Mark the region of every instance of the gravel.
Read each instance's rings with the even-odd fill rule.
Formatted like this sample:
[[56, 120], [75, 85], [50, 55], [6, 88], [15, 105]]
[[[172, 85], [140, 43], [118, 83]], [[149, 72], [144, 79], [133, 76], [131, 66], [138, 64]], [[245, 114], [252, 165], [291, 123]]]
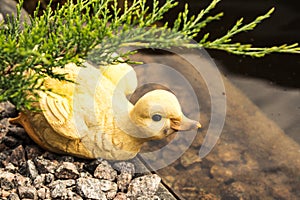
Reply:
[[22, 127], [14, 125], [8, 123], [8, 118], [13, 117], [17, 114], [12, 105], [8, 103], [0, 103], [0, 195], [0, 199], [9, 199], [13, 200], [24, 199], [84, 199], [119, 200], [142, 199], [160, 199], [156, 194], [161, 180], [156, 174], [144, 174], [136, 173], [134, 163], [130, 161], [113, 162], [101, 159], [91, 160], [80, 159], [70, 156], [57, 155], [43, 150], [34, 143], [27, 135]]

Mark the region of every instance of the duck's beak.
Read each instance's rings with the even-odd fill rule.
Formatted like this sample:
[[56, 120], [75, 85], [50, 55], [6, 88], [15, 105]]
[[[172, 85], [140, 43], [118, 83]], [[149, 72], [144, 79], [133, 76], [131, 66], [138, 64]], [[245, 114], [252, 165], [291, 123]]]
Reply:
[[201, 124], [198, 121], [192, 120], [188, 118], [183, 115], [182, 119], [179, 121], [175, 120], [171, 120], [171, 128], [177, 131], [187, 131], [189, 130], [201, 128]]

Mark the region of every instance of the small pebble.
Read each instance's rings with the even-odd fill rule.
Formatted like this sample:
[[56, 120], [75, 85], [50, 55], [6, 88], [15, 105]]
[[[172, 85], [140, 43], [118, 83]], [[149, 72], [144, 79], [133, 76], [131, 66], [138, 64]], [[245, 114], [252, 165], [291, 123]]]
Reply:
[[0, 170], [0, 184], [1, 190], [5, 190], [7, 191], [11, 190], [15, 188], [15, 185], [13, 179], [14, 181], [15, 174], [14, 174], [10, 172], [4, 171], [1, 169]]
[[7, 199], [10, 200], [20, 200], [19, 196], [17, 196], [19, 195], [13, 192], [11, 193], [10, 193]]
[[41, 173], [54, 173], [56, 168], [57, 168], [57, 162], [53, 162], [49, 160], [44, 158], [43, 156], [40, 156], [36, 158], [35, 157], [34, 162], [40, 174]]
[[232, 172], [231, 170], [225, 167], [217, 165], [213, 165], [210, 170], [210, 173], [212, 177], [221, 182], [223, 181], [227, 181], [232, 178], [233, 173]]
[[201, 157], [200, 159], [199, 155], [195, 154], [195, 153], [190, 151], [186, 151], [180, 158], [180, 162], [183, 167], [188, 167], [196, 163], [200, 163], [201, 161]]
[[83, 198], [81, 196], [74, 192], [70, 190], [68, 190], [68, 198], [66, 199], [77, 200], [83, 200]]
[[129, 199], [129, 197], [128, 199], [126, 193], [120, 192], [118, 193], [117, 194], [113, 200], [125, 200]]
[[15, 193], [13, 189], [13, 191], [10, 191], [0, 190], [0, 197], [1, 197], [5, 199], [7, 199], [11, 193]]
[[222, 191], [222, 197], [226, 199], [251, 199], [251, 198], [247, 192], [247, 187], [250, 187], [246, 184], [241, 182], [234, 182], [229, 185], [223, 190]]
[[123, 192], [127, 190], [128, 186], [130, 183], [132, 179], [132, 174], [126, 172], [122, 172], [124, 173], [119, 174], [117, 178], [117, 181], [118, 189]]
[[45, 179], [44, 177], [45, 183], [46, 184], [51, 184], [54, 180], [55, 178], [53, 174], [49, 173], [48, 173], [46, 174], [45, 175]]
[[117, 173], [107, 161], [103, 160], [97, 167], [94, 172], [94, 177], [101, 179], [109, 180], [112, 181], [116, 179], [117, 175]]
[[69, 180], [56, 180], [47, 186], [52, 187], [56, 185], [64, 185], [66, 187], [71, 187], [75, 185], [76, 181], [71, 179], [67, 179]]
[[42, 187], [45, 182], [45, 175], [44, 174], [42, 175], [37, 175], [33, 181], [33, 185], [37, 188], [38, 188]]
[[32, 186], [19, 186], [18, 189], [18, 193], [20, 198], [23, 199], [37, 199], [37, 193], [36, 189]]
[[79, 173], [76, 167], [73, 163], [69, 162], [62, 162], [55, 171], [55, 176], [60, 179], [77, 179], [79, 177]]
[[12, 103], [8, 102], [1, 102], [0, 105], [0, 117], [3, 118], [5, 117], [6, 118], [16, 117], [18, 114], [18, 113], [15, 107]]
[[130, 173], [132, 175], [134, 175], [135, 171], [135, 167], [134, 164], [129, 162], [124, 162], [124, 161], [122, 162], [118, 162], [113, 165], [114, 168], [121, 173], [125, 173], [123, 172]]
[[77, 193], [83, 197], [84, 198], [98, 199], [105, 200], [107, 199], [105, 194], [101, 189], [102, 185], [99, 179], [91, 178], [78, 178], [76, 181], [76, 187]]
[[44, 188], [41, 188], [37, 190], [37, 194], [39, 199], [50, 199], [51, 197], [50, 189], [46, 187], [42, 187]]
[[16, 186], [31, 186], [32, 184], [32, 182], [30, 178], [28, 177], [26, 177], [17, 173], [16, 175], [15, 173], [14, 181]]
[[139, 177], [136, 178], [132, 180], [128, 187], [128, 191], [127, 196], [135, 198], [133, 197], [144, 196], [153, 196], [156, 192], [159, 186], [161, 179], [158, 175], [154, 174], [149, 174], [151, 175], [146, 175]]
[[27, 160], [27, 167], [29, 174], [32, 179], [35, 179], [38, 175], [38, 170], [37, 170], [35, 165], [33, 161], [31, 160]]
[[9, 172], [15, 173], [16, 172], [18, 168], [13, 165], [12, 163], [8, 163], [5, 167], [5, 170]]
[[112, 199], [116, 196], [118, 188], [116, 183], [106, 180], [100, 180], [101, 188], [101, 190], [105, 192], [106, 194], [107, 199]]
[[55, 181], [49, 185], [50, 191], [50, 195], [52, 198], [56, 198], [65, 199], [68, 197], [69, 189], [66, 187], [70, 187], [74, 185], [75, 185], [75, 180], [58, 180], [56, 181]]

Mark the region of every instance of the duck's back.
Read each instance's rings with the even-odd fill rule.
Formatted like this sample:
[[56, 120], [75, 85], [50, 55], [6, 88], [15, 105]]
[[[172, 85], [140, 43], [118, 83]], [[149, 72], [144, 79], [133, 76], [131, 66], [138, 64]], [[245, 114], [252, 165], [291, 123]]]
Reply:
[[[117, 98], [118, 104], [128, 103], [125, 97], [124, 91], [116, 90], [115, 84], [103, 75], [100, 70], [93, 67], [78, 67], [74, 64], [69, 64], [62, 68], [57, 68], [56, 73], [66, 74], [66, 78], [73, 82], [61, 81], [50, 78], [45, 79], [44, 83], [46, 88], [53, 88], [52, 92], [41, 92], [39, 104], [42, 110], [40, 113], [29, 113], [28, 118], [29, 124], [34, 133], [29, 135], [37, 136], [36, 138], [32, 137], [38, 144], [48, 150], [60, 153], [65, 153], [75, 155], [81, 157], [92, 158], [101, 157], [110, 159], [114, 159], [118, 150], [114, 145], [112, 135], [121, 130], [119, 130], [114, 118], [113, 103], [113, 99], [116, 93], [123, 98]], [[121, 99], [125, 100], [122, 102], [118, 101]]]

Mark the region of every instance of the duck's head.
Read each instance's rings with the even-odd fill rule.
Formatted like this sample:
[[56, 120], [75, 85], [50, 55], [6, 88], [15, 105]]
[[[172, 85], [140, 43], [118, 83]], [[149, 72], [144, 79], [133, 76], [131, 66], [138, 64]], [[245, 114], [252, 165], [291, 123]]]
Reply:
[[189, 119], [182, 113], [181, 107], [175, 95], [165, 90], [154, 90], [147, 93], [139, 99], [130, 113], [130, 118], [133, 123], [139, 130], [132, 136], [147, 140], [153, 140], [162, 139], [173, 133], [177, 131], [182, 131], [201, 128], [201, 126], [199, 122]]

